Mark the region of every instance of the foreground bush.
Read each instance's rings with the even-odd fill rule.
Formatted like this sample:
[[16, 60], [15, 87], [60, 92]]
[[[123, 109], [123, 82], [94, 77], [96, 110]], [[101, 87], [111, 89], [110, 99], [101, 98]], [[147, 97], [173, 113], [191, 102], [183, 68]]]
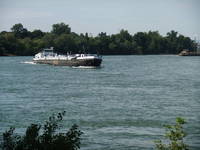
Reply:
[[32, 124], [28, 127], [24, 136], [15, 135], [14, 132], [15, 128], [11, 128], [3, 134], [3, 141], [2, 146], [3, 150], [76, 150], [80, 148], [80, 137], [82, 133], [79, 129], [77, 125], [73, 125], [69, 130], [69, 131], [65, 133], [61, 133], [57, 132], [58, 127], [59, 129], [58, 123], [62, 120], [65, 113], [66, 112], [61, 112], [63, 113], [58, 113], [58, 115], [53, 115], [48, 119], [50, 120], [46, 121], [44, 125], [34, 124]]
[[176, 118], [176, 124], [174, 125], [166, 125], [165, 127], [167, 131], [165, 134], [165, 136], [169, 142], [168, 144], [165, 144], [160, 140], [155, 141], [156, 145], [156, 149], [159, 150], [189, 150], [187, 145], [184, 143], [183, 139], [186, 135], [186, 134], [183, 129], [183, 125], [185, 124], [185, 120], [181, 118]]

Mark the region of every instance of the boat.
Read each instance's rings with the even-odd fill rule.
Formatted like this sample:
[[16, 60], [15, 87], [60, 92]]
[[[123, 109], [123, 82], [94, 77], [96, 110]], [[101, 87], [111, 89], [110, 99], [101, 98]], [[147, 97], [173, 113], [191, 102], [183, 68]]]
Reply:
[[182, 56], [200, 56], [200, 52], [196, 51], [190, 51], [186, 49], [184, 50], [183, 50], [177, 55]]
[[49, 48], [46, 48], [42, 50], [42, 51], [38, 53], [34, 56], [33, 61], [35, 63], [42, 64], [46, 64], [60, 66], [68, 66], [75, 67], [84, 66], [88, 66], [99, 67], [100, 66], [102, 61], [102, 57], [96, 54], [82, 54], [84, 53], [78, 54], [73, 54], [61, 55], [54, 52], [53, 47]]

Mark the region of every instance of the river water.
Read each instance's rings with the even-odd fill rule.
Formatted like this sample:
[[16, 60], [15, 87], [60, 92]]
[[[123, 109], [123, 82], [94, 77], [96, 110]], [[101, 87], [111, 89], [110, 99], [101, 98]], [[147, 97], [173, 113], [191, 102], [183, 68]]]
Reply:
[[188, 134], [185, 142], [190, 145], [191, 149], [200, 150], [200, 57], [160, 56], [104, 56], [103, 59], [102, 67], [98, 69], [85, 69], [56, 66], [34, 64], [30, 63], [32, 57], [0, 57], [0, 135], [11, 126], [15, 127], [17, 133], [21, 134], [25, 131], [26, 127], [32, 123], [43, 123], [51, 114], [66, 111], [66, 114], [62, 123], [63, 127], [67, 129], [75, 123], [79, 125], [80, 128], [83, 132], [81, 149], [86, 150], [145, 150], [154, 149], [154, 140], [161, 139], [165, 131], [163, 127], [164, 124], [170, 124], [174, 123], [176, 117], [184, 117], [188, 123], [184, 126]]

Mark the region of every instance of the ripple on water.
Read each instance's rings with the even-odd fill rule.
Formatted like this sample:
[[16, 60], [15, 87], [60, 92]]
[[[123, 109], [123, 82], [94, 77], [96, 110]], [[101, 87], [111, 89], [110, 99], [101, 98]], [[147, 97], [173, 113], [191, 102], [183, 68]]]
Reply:
[[199, 67], [200, 61], [199, 57], [156, 56], [104, 56], [103, 61], [102, 68], [96, 69], [76, 69], [69, 67], [32, 64], [31, 57], [0, 57], [0, 134], [11, 126], [16, 127], [16, 132], [23, 133], [26, 127], [32, 123], [43, 123], [53, 113], [55, 113], [66, 110], [66, 115], [62, 124], [64, 128], [69, 128], [73, 123], [77, 123], [84, 132], [81, 149], [88, 150], [92, 149], [97, 150], [101, 150], [105, 149], [110, 150], [118, 149], [129, 150], [148, 150], [154, 147], [153, 141], [161, 137], [164, 132], [163, 125], [174, 123], [176, 117], [183, 117], [189, 122], [184, 126], [188, 132], [187, 142], [194, 150], [198, 150], [200, 146], [199, 140], [200, 136], [200, 130], [199, 126], [200, 120], [200, 103], [199, 98], [200, 88]]

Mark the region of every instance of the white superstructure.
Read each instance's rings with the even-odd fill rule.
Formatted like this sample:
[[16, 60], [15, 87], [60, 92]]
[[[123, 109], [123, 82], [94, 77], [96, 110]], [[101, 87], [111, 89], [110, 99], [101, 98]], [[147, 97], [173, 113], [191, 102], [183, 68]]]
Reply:
[[99, 56], [94, 54], [80, 54], [68, 55], [70, 54], [66, 55], [60, 55], [56, 53], [53, 52], [53, 47], [49, 48], [49, 49], [47, 48], [45, 49], [41, 52], [37, 53], [33, 59], [34, 61], [41, 60], [68, 60], [75, 59], [79, 60], [84, 59], [96, 59], [94, 58], [98, 59], [102, 57]]
[[58, 65], [75, 66], [100, 66], [102, 61], [102, 57], [95, 54], [75, 54], [71, 55], [71, 54], [64, 55], [60, 55], [56, 53], [53, 52], [53, 47], [49, 48], [43, 49], [43, 51], [36, 54], [33, 59], [33, 62], [37, 63], [46, 64]]

